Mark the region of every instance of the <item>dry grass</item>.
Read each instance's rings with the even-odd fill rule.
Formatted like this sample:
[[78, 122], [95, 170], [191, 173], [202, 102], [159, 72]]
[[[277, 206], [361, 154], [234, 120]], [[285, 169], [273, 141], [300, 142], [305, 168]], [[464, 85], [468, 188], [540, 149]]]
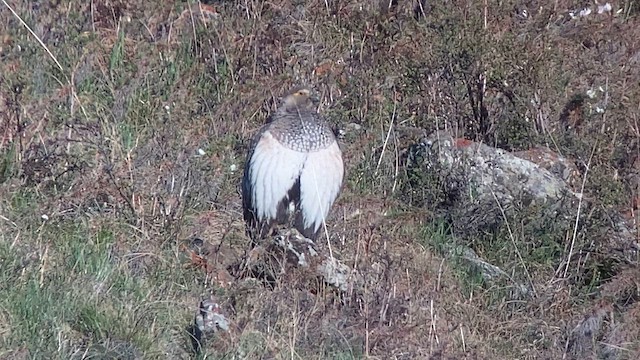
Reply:
[[[160, 2], [80, 1], [17, 2], [0, 4], [0, 79], [0, 358], [193, 358], [187, 331], [200, 298], [216, 294], [232, 323], [231, 331], [209, 340], [200, 358], [431, 358], [435, 359], [498, 358], [638, 358], [637, 260], [624, 263], [608, 241], [608, 217], [613, 211], [637, 222], [638, 198], [640, 55], [638, 3], [626, 0], [613, 4], [613, 12], [571, 20], [572, 3], [528, 2], [524, 17], [521, 2], [319, 1]], [[274, 108], [282, 91], [297, 83], [310, 83], [322, 96], [321, 112], [345, 134], [343, 142], [348, 178], [329, 222], [333, 250], [340, 259], [362, 272], [368, 285], [363, 294], [337, 294], [304, 271], [285, 267], [271, 290], [256, 280], [231, 276], [233, 267], [247, 250], [238, 192], [246, 142]], [[427, 132], [445, 128], [461, 136], [515, 151], [543, 144], [574, 160], [584, 176], [584, 194], [595, 210], [576, 218], [576, 230], [549, 221], [539, 230], [522, 217], [503, 214], [508, 225], [478, 237], [474, 249], [518, 280], [528, 277], [536, 296], [520, 297], [511, 283], [487, 283], [460, 262], [439, 252], [453, 237], [430, 206], [438, 191], [425, 177], [418, 187], [403, 166], [408, 146]]]

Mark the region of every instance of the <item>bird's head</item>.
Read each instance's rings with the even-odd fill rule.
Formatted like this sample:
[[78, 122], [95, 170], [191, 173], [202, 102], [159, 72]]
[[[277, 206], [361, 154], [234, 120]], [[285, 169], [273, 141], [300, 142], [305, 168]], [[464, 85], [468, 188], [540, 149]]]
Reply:
[[317, 98], [314, 97], [312, 91], [307, 87], [301, 87], [294, 87], [283, 99], [283, 106], [288, 110], [312, 110], [316, 104], [313, 103], [317, 102]]

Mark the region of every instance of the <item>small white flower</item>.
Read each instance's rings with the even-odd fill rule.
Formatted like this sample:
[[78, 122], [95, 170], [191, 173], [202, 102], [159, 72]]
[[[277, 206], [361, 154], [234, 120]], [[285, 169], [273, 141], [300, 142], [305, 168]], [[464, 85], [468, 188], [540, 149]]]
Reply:
[[590, 90], [587, 90], [586, 94], [588, 97], [592, 99], [595, 98], [596, 94], [596, 92], [592, 89], [588, 89]]
[[608, 2], [603, 5], [598, 5], [598, 11], [597, 9], [598, 14], [607, 13], [611, 12], [612, 11], [612, 7], [610, 3], [609, 4]]
[[585, 8], [579, 12], [579, 16], [581, 17], [585, 17], [591, 14], [592, 10], [589, 8]]
[[198, 155], [203, 156], [207, 153], [202, 149], [200, 147], [197, 151], [198, 153]]
[[46, 221], [50, 219], [49, 218], [48, 215], [44, 214], [43, 215], [42, 213], [41, 218]]
[[230, 166], [230, 170], [231, 172], [235, 172], [237, 169], [237, 165], [235, 164], [231, 164]]

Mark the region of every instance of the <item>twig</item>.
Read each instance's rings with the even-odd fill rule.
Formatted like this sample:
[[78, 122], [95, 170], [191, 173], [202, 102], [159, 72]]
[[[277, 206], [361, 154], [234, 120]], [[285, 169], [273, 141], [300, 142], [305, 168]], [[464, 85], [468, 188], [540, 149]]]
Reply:
[[29, 26], [14, 10], [6, 1], [7, 0], [2, 0], [3, 3], [10, 11], [29, 32], [36, 40], [46, 52], [49, 56], [52, 59], [63, 75], [67, 83], [70, 87], [73, 97], [79, 104], [85, 118], [89, 118], [75, 91], [75, 89], [69, 78], [65, 72], [61, 64], [49, 49], [40, 38]]
[[66, 80], [68, 81], [67, 75], [66, 75], [62, 66], [57, 59], [36, 33], [32, 30], [5, 0], [1, 0], [4, 4], [10, 11], [20, 22], [32, 35], [47, 53], [54, 62], [65, 77]]
[[[197, 57], [198, 51], [198, 45], [197, 36], [194, 17], [193, 14], [193, 10], [191, 4], [187, 3], [190, 16], [192, 30], [194, 42], [194, 52]], [[202, 12], [202, 8], [199, 6], [199, 10], [201, 15], [201, 17], [203, 17]], [[201, 5], [200, 4], [198, 1], [198, 5]]]
[[376, 168], [374, 175], [377, 175], [388, 143], [392, 130], [393, 130], [397, 107], [397, 102], [395, 94], [395, 90], [394, 92], [394, 105], [391, 120], [382, 149]]
[[588, 162], [586, 166], [585, 172], [581, 186], [581, 195], [578, 201], [578, 207], [576, 216], [574, 226], [569, 253], [566, 262], [565, 268], [562, 276], [566, 278], [568, 270], [573, 254], [575, 243], [577, 237], [577, 233], [579, 221], [584, 195], [584, 190], [587, 178], [588, 170], [589, 172], [591, 162], [598, 144], [598, 141], [596, 141], [590, 155]]
[[434, 341], [435, 339], [436, 344], [439, 345], [439, 340], [437, 334], [436, 325], [436, 321], [437, 317], [435, 314], [434, 305], [434, 301], [432, 298], [430, 301], [430, 313], [431, 321], [429, 333], [430, 345], [430, 354], [433, 354], [434, 348], [433, 340]]
[[510, 225], [503, 207], [500, 203], [492, 188], [490, 189], [493, 197], [498, 206], [498, 207], [505, 222], [509, 235], [511, 241], [514, 247], [517, 256], [523, 268], [535, 297], [537, 297], [537, 293], [531, 276], [519, 250], [515, 241], [515, 238], [511, 229]]

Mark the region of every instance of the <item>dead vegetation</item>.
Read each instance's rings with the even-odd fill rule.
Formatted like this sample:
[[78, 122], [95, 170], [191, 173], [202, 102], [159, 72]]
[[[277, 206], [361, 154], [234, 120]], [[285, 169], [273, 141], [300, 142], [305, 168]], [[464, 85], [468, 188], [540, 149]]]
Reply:
[[[158, 2], [89, 1], [53, 1], [0, 3], [0, 81], [0, 358], [225, 358], [396, 358], [411, 359], [582, 358], [634, 359], [639, 357], [637, 252], [620, 253], [614, 225], [624, 223], [638, 243], [640, 48], [638, 4], [632, 1], [611, 2], [611, 10], [598, 12], [600, 4], [590, 5], [590, 13], [568, 1], [445, 2], [405, 1], [277, 1]], [[310, 83], [323, 99], [320, 110], [341, 133], [347, 173], [343, 192], [328, 220], [333, 255], [363, 276], [361, 292], [337, 291], [308, 269], [292, 266], [284, 257], [267, 253], [266, 270], [275, 275], [267, 287], [260, 277], [234, 270], [249, 250], [242, 221], [238, 188], [248, 139], [275, 107], [281, 93], [295, 83]], [[559, 221], [550, 215], [536, 222], [536, 208], [501, 210], [449, 212], [452, 199], [444, 196], [453, 184], [442, 184], [428, 172], [416, 172], [406, 166], [413, 146], [436, 129], [446, 129], [457, 137], [516, 152], [544, 148], [569, 161], [573, 188], [591, 204], [585, 213], [575, 205], [568, 221]], [[207, 339], [200, 355], [194, 355], [188, 328], [200, 301], [213, 295], [230, 328]], [[536, 291], [525, 296], [508, 281], [488, 282], [446, 245], [462, 240], [481, 258], [499, 267], [513, 279], [527, 279]], [[502, 220], [474, 234], [471, 219], [495, 213]], [[327, 251], [326, 239], [318, 241], [319, 252]]]

